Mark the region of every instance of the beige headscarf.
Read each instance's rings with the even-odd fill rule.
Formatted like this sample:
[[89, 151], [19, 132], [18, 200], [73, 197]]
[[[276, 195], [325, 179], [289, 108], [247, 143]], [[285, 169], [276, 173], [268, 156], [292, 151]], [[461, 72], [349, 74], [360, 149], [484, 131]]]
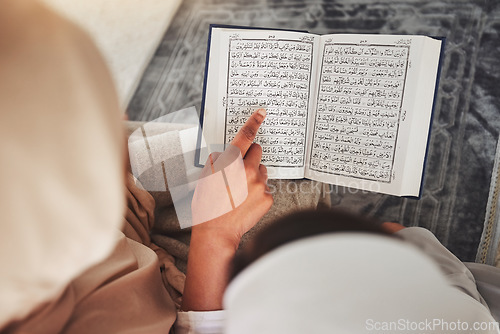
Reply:
[[42, 303], [60, 294], [68, 282], [108, 255], [116, 244], [116, 234], [122, 221], [123, 195], [123, 140], [120, 127], [120, 111], [110, 76], [96, 49], [86, 35], [36, 2], [28, 0], [5, 0], [0, 2], [0, 266], [0, 329], [8, 321], [22, 318]]

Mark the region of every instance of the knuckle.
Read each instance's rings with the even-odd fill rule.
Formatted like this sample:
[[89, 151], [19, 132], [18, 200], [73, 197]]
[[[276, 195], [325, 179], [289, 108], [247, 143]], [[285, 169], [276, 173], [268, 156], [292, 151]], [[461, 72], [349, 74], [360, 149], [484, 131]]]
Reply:
[[263, 123], [264, 119], [265, 118], [261, 115], [257, 113], [255, 114], [254, 114], [252, 118], [251, 117], [253, 124], [254, 122], [254, 126], [257, 128]]
[[273, 197], [270, 193], [266, 192], [263, 197], [263, 201], [262, 202], [264, 206], [268, 209], [273, 205], [274, 201]]
[[256, 133], [256, 131], [250, 127], [248, 126], [243, 126], [241, 129], [241, 133], [244, 137], [250, 141], [253, 141], [255, 137]]
[[245, 166], [245, 172], [248, 179], [255, 179], [257, 175], [257, 172], [255, 168], [254, 167], [247, 164]]
[[253, 143], [252, 145], [254, 148], [252, 149], [257, 150], [261, 153], [259, 154], [262, 154], [262, 147], [261, 145], [257, 143]]
[[272, 206], [274, 202], [274, 198], [273, 197], [270, 193], [266, 193], [267, 197], [266, 195], [266, 205], [267, 203], [270, 208]]
[[259, 193], [264, 195], [264, 197], [267, 197], [267, 185], [263, 180], [255, 182], [257, 183], [256, 186], [257, 190]]
[[266, 184], [264, 182], [260, 181], [256, 181], [255, 183], [256, 189], [257, 189], [259, 193], [264, 193], [266, 189]]

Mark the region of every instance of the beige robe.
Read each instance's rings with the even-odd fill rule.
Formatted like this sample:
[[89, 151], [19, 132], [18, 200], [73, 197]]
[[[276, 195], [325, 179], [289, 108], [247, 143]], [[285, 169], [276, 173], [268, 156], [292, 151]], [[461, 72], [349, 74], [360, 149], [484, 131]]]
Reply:
[[127, 183], [127, 208], [124, 232], [111, 255], [102, 262], [90, 268], [69, 284], [62, 294], [55, 300], [44, 304], [26, 318], [11, 324], [5, 329], [5, 333], [142, 333], [168, 333], [176, 318], [176, 308], [161, 279], [159, 261], [154, 251], [144, 245], [146, 244], [158, 250], [162, 263], [165, 280], [168, 272], [178, 273], [178, 280], [183, 284], [183, 275], [177, 272], [172, 259], [167, 253], [150, 244], [149, 231], [153, 223], [154, 200], [148, 192], [138, 189], [130, 176]]

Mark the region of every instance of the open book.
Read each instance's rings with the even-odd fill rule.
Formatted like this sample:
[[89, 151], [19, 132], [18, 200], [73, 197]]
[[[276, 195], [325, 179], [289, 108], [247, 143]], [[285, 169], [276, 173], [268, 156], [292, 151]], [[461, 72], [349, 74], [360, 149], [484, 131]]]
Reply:
[[[303, 32], [220, 26], [211, 26], [201, 118], [204, 138], [207, 144], [229, 143], [251, 113], [259, 107], [266, 108], [267, 116], [255, 140], [263, 149], [262, 162], [268, 169], [269, 177], [286, 179], [305, 178], [348, 187], [402, 196], [420, 196], [434, 99], [437, 89], [439, 66], [443, 41], [425, 36], [350, 34], [317, 35]], [[207, 155], [202, 154], [199, 159], [202, 164], [206, 161]]]

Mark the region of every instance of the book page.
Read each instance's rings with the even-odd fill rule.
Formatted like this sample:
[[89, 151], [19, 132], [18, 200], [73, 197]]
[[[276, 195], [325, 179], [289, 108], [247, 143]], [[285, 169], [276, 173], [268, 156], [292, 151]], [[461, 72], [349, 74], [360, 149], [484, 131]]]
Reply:
[[320, 38], [311, 34], [285, 31], [241, 29], [213, 28], [212, 33], [203, 127], [206, 143], [230, 143], [252, 112], [261, 107], [266, 108], [267, 116], [258, 133], [255, 141], [262, 146], [262, 163], [267, 167], [270, 178], [303, 178], [306, 158], [307, 128], [311, 120], [308, 111], [312, 103], [311, 89], [312, 75], [315, 71], [314, 58], [314, 46]]
[[[398, 195], [418, 196], [424, 163], [441, 42], [419, 36], [349, 35], [324, 35], [320, 48], [322, 58], [321, 63], [312, 138], [309, 144], [308, 169], [305, 176], [321, 181], [361, 189]], [[436, 43], [425, 43], [430, 40]]]

